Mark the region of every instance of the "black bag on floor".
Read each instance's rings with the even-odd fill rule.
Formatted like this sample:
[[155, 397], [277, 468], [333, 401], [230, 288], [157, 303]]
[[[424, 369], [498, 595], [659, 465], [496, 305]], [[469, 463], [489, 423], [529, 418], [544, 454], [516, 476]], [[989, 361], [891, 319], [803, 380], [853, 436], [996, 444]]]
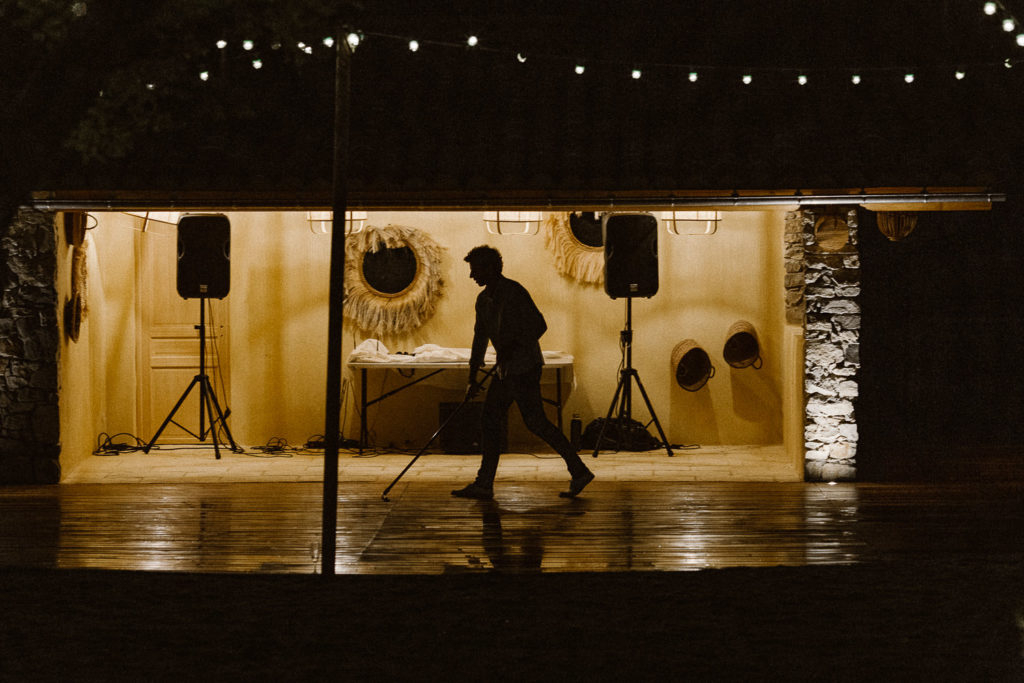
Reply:
[[[659, 440], [651, 435], [641, 423], [635, 420], [627, 420], [611, 419], [605, 432], [600, 445], [602, 450], [618, 450], [641, 451], [655, 450], [662, 446]], [[589, 422], [582, 435], [581, 442], [581, 449], [592, 449], [596, 446], [602, 427], [606, 421], [604, 417]]]

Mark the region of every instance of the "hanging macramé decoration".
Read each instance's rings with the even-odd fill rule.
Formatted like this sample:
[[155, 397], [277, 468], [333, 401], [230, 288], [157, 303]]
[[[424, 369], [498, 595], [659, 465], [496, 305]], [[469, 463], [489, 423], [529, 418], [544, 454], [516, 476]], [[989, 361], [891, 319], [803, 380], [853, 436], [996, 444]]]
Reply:
[[396, 336], [408, 333], [424, 324], [435, 312], [444, 287], [441, 269], [444, 250], [426, 234], [414, 228], [392, 225], [381, 227], [367, 225], [361, 232], [346, 237], [345, 295], [344, 316], [363, 330], [378, 338]]
[[574, 232], [570, 224], [571, 213], [550, 213], [545, 222], [545, 244], [553, 253], [557, 270], [564, 275], [588, 284], [603, 284], [604, 253], [602, 245], [585, 244]]
[[87, 301], [87, 248], [88, 242], [86, 230], [87, 214], [69, 214], [70, 218], [66, 217], [65, 228], [69, 237], [69, 244], [72, 248], [71, 283], [71, 290], [69, 298], [65, 300], [63, 313], [65, 334], [72, 342], [78, 342], [82, 325], [88, 312]]
[[879, 229], [890, 241], [898, 241], [903, 239], [909, 235], [917, 226], [918, 216], [916, 212], [877, 212], [877, 221]]

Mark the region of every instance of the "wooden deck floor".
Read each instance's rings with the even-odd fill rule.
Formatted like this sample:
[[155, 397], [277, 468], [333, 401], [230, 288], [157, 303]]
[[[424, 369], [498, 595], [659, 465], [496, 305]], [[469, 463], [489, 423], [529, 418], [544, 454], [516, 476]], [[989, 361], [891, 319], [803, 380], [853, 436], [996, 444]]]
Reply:
[[[1024, 484], [911, 484], [703, 483], [645, 480], [596, 480], [578, 500], [559, 499], [564, 481], [499, 481], [494, 503], [451, 498], [452, 481], [404, 480], [391, 492], [390, 503], [380, 500], [386, 477], [367, 482], [341, 482], [336, 572], [356, 574], [438, 574], [456, 572], [612, 572], [652, 570], [693, 570], [713, 567], [845, 564], [933, 557], [1024, 558]], [[315, 573], [319, 568], [321, 487], [314, 483], [179, 483], [171, 484], [67, 484], [58, 486], [0, 488], [0, 566], [223, 572]]]

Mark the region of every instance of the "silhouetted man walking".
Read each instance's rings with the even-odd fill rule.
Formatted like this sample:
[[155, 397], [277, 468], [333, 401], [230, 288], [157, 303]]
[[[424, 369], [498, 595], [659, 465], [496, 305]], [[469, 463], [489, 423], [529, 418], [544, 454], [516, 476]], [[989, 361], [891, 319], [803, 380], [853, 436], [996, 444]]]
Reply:
[[547, 329], [546, 322], [527, 291], [522, 285], [502, 275], [502, 257], [496, 249], [488, 246], [477, 246], [463, 259], [470, 264], [470, 277], [484, 289], [477, 299], [467, 396], [472, 399], [481, 389], [477, 379], [489, 340], [496, 352], [496, 370], [487, 392], [483, 408], [481, 441], [482, 459], [475, 481], [464, 488], [452, 491], [453, 496], [486, 500], [493, 498], [493, 485], [501, 450], [501, 437], [507, 412], [512, 402], [517, 404], [527, 428], [546, 442], [564, 459], [571, 477], [569, 490], [560, 494], [564, 497], [576, 497], [595, 476], [584, 464], [566, 437], [545, 417], [540, 389], [540, 381], [544, 361], [538, 340]]

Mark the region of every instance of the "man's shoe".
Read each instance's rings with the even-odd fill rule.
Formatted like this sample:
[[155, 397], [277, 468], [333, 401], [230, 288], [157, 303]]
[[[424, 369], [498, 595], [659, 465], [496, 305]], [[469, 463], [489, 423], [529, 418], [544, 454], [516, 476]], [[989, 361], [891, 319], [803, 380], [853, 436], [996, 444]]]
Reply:
[[588, 484], [594, 480], [595, 476], [593, 472], [587, 470], [586, 472], [571, 479], [569, 490], [559, 493], [560, 497], [573, 498], [577, 496]]
[[475, 482], [473, 482], [461, 489], [451, 491], [451, 496], [481, 500], [493, 500], [493, 491], [492, 487], [487, 487]]

